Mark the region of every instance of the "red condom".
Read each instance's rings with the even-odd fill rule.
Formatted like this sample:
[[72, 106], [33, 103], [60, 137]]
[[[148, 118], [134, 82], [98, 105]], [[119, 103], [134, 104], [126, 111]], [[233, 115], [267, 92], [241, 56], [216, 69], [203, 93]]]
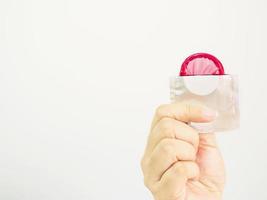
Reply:
[[181, 67], [180, 74], [180, 76], [186, 76], [205, 75], [224, 75], [224, 69], [222, 63], [214, 56], [210, 54], [206, 53], [196, 53], [186, 58]]

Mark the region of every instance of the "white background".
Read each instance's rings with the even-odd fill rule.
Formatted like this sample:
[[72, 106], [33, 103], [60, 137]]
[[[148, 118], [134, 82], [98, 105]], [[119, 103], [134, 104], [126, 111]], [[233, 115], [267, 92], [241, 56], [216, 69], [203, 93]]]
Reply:
[[7, 200], [106, 200], [132, 200], [151, 199], [150, 194], [143, 185], [139, 162], [143, 151], [151, 120], [156, 106], [169, 101], [169, 93], [168, 78], [179, 71], [179, 66], [185, 57], [193, 53], [201, 51], [212, 53], [221, 59], [228, 73], [238, 74], [240, 78], [241, 102], [241, 127], [239, 131], [218, 134], [218, 138], [226, 163], [228, 175], [225, 197], [228, 200], [267, 200], [267, 134], [266, 127], [267, 111], [266, 107], [267, 97], [266, 59], [267, 53], [267, 2], [263, 0], [189, 0], [185, 1], [171, 0], [44, 0], [0, 0], [0, 199]]

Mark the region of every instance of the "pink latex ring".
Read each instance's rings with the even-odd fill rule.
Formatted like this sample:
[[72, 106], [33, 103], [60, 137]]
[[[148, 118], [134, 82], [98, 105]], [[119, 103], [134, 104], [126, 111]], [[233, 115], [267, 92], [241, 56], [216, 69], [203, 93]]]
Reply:
[[224, 75], [224, 69], [222, 63], [214, 56], [210, 54], [206, 53], [196, 53], [186, 58], [181, 67], [180, 74], [180, 76], [186, 76], [205, 75]]

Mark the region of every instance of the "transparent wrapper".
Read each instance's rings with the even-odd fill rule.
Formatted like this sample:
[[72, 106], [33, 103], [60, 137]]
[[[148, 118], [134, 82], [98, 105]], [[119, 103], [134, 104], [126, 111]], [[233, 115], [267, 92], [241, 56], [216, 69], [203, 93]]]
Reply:
[[215, 120], [211, 122], [207, 123], [198, 123], [190, 122], [190, 125], [202, 133], [217, 132], [226, 131], [235, 129], [239, 127], [239, 107], [238, 84], [238, 80], [237, 76], [233, 75], [218, 75], [214, 76], [210, 75], [203, 75], [199, 76], [174, 76], [170, 78], [170, 97], [172, 102], [185, 102], [192, 101], [200, 103], [216, 111], [217, 112], [217, 116]]

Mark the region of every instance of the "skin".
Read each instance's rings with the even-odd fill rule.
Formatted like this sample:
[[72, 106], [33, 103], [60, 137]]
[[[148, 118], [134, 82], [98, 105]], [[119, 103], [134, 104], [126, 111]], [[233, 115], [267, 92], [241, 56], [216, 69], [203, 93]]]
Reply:
[[194, 129], [187, 124], [190, 122], [210, 122], [216, 118], [216, 113], [206, 107], [192, 103], [177, 103], [162, 105], [158, 107], [152, 122], [151, 129], [148, 139], [147, 144], [141, 163], [142, 169], [144, 176], [144, 183], [153, 195], [155, 200], [221, 200], [223, 192], [225, 180], [225, 172], [223, 160], [217, 145], [214, 133], [208, 133], [200, 134]]

